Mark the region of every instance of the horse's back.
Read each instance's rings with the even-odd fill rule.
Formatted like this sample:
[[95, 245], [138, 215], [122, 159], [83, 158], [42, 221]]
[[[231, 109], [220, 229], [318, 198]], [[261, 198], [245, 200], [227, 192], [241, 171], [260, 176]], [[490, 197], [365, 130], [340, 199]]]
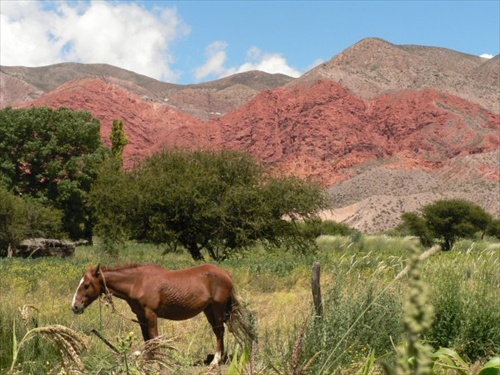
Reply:
[[232, 279], [229, 273], [223, 269], [210, 263], [207, 263], [183, 269], [175, 270], [169, 270], [158, 265], [145, 265], [143, 269], [144, 275], [148, 275], [147, 280], [163, 286], [162, 288], [169, 288], [187, 291], [188, 289], [195, 290], [201, 288], [207, 288], [212, 295], [214, 290], [218, 288], [223, 288], [229, 290], [233, 290], [233, 284]]
[[180, 320], [191, 318], [199, 313], [212, 303], [226, 305], [231, 298], [233, 291], [233, 284], [230, 275], [224, 270], [212, 264], [204, 264], [180, 270], [167, 270], [163, 267], [159, 268], [153, 266], [143, 270], [150, 275], [145, 278], [142, 287], [142, 300], [147, 300], [159, 316], [167, 319]]
[[231, 277], [228, 272], [221, 268], [215, 265], [208, 263], [198, 265], [191, 267], [183, 269], [177, 270], [168, 270], [167, 272], [170, 277], [191, 278], [202, 278], [211, 277], [220, 279], [224, 279], [230, 281]]

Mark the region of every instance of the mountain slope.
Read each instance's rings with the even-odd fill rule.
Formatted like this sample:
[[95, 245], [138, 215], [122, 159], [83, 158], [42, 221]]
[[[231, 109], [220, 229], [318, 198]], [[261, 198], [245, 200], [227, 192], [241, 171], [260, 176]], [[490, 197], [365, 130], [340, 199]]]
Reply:
[[371, 100], [362, 100], [332, 81], [319, 81], [312, 85], [297, 85], [290, 89], [282, 88], [261, 93], [244, 106], [226, 115], [214, 120], [221, 132], [221, 145], [258, 155], [259, 159], [282, 170], [291, 170], [302, 177], [319, 180], [326, 186], [348, 179], [356, 173], [353, 167], [365, 163], [379, 163], [390, 164], [392, 168], [418, 168], [426, 170], [435, 170], [452, 157], [492, 151], [499, 146], [500, 116], [464, 100], [429, 89], [388, 94]]
[[435, 47], [404, 45], [395, 45], [381, 39], [367, 37], [334, 57], [330, 60], [311, 70], [292, 83], [313, 82], [319, 79], [328, 79], [338, 82], [355, 94], [363, 98], [373, 98], [385, 93], [407, 89], [433, 88], [462, 98], [478, 104], [496, 113], [500, 112], [500, 105], [498, 97], [499, 88], [498, 73], [500, 66], [498, 56], [490, 60], [442, 48]]
[[175, 109], [189, 113], [205, 120], [221, 115], [245, 103], [262, 90], [271, 89], [289, 83], [293, 78], [280, 74], [272, 74], [255, 71], [241, 73], [214, 81], [191, 85], [181, 85], [162, 82], [130, 71], [105, 64], [94, 64], [63, 63], [53, 65], [33, 68], [0, 66], [0, 82], [2, 90], [0, 97], [0, 108], [11, 106], [22, 105], [40, 97], [67, 82], [85, 78], [103, 78], [131, 92], [141, 96], [143, 100], [167, 104]]
[[68, 82], [24, 106], [45, 106], [53, 108], [65, 107], [75, 110], [85, 110], [90, 112], [101, 121], [101, 134], [105, 143], [110, 144], [109, 137], [114, 119], [123, 119], [125, 123], [125, 129], [129, 142], [124, 151], [125, 166], [130, 167], [138, 160], [159, 150], [162, 145], [172, 147], [195, 148], [200, 142], [197, 138], [190, 136], [183, 136], [184, 129], [191, 128], [195, 129], [202, 123], [199, 119], [186, 113], [178, 111], [168, 106], [153, 102], [145, 101], [138, 95], [124, 89], [106, 78], [85, 78]]

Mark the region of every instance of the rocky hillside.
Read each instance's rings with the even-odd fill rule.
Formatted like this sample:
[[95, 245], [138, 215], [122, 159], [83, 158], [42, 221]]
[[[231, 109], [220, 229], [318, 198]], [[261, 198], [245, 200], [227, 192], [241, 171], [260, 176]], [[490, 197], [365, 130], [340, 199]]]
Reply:
[[39, 68], [1, 67], [2, 105], [64, 107], [88, 110], [102, 122], [102, 137], [107, 143], [113, 119], [122, 118], [130, 142], [125, 151], [126, 166], [131, 168], [138, 159], [164, 148], [213, 149], [229, 148], [249, 152], [277, 173], [293, 174], [311, 180], [320, 181], [332, 196], [332, 210], [324, 213], [325, 217], [345, 222], [366, 232], [382, 231], [396, 225], [402, 212], [417, 210], [423, 204], [447, 197], [459, 197], [473, 200], [498, 217], [500, 213], [500, 172], [499, 57], [488, 60], [440, 48], [417, 46], [396, 46], [379, 39], [365, 39], [297, 79], [260, 72], [248, 72], [197, 85], [173, 85], [106, 65], [62, 64]]
[[411, 91], [407, 90], [380, 96], [370, 100], [363, 100], [332, 81], [318, 81], [312, 85], [283, 88], [261, 93], [246, 105], [214, 121], [223, 138], [218, 142], [226, 147], [248, 151], [270, 165], [282, 170], [292, 170], [301, 177], [319, 180], [327, 187], [355, 176], [361, 165], [371, 165], [384, 164], [391, 168], [437, 170], [453, 157], [495, 151], [499, 145], [500, 116], [462, 99], [430, 89]]
[[63, 63], [54, 65], [34, 68], [18, 67], [0, 67], [0, 108], [26, 104], [70, 81], [88, 78], [103, 79], [141, 97], [143, 101], [159, 103], [184, 112], [192, 114], [203, 120], [207, 120], [221, 115], [244, 104], [260, 91], [285, 85], [294, 79], [281, 74], [272, 74], [256, 71], [242, 73], [218, 80], [200, 84], [190, 85], [179, 85], [162, 82], [127, 70], [104, 64], [89, 64]]
[[466, 99], [496, 113], [500, 112], [499, 92], [500, 88], [500, 54], [492, 59], [486, 59], [442, 48], [410, 45], [395, 45], [381, 39], [369, 38], [361, 41], [298, 78], [295, 82], [314, 82], [319, 79], [327, 79], [336, 81], [357, 95], [363, 98], [373, 98], [383, 94], [404, 89], [414, 89], [431, 88]]

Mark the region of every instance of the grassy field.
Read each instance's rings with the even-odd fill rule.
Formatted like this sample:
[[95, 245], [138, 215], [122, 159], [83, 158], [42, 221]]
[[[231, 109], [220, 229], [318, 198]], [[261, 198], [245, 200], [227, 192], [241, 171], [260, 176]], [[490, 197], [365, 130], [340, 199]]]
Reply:
[[[239, 368], [248, 374], [353, 374], [367, 364], [371, 358], [383, 358], [388, 363], [397, 363], [395, 347], [405, 343], [404, 314], [405, 299], [411, 292], [408, 277], [398, 277], [416, 246], [413, 239], [382, 236], [332, 237], [318, 237], [318, 252], [306, 256], [290, 253], [277, 249], [272, 253], [256, 248], [237, 259], [231, 259], [221, 264], [233, 275], [241, 299], [256, 316], [259, 340], [253, 349], [252, 358]], [[0, 259], [1, 291], [0, 318], [0, 373], [8, 373], [13, 361], [13, 353], [18, 353], [12, 372], [21, 374], [72, 373], [101, 374], [140, 373], [141, 360], [137, 353], [143, 350], [140, 331], [128, 306], [115, 298], [118, 314], [114, 314], [109, 307], [97, 301], [78, 317], [71, 312], [70, 303], [81, 276], [88, 265], [100, 263], [108, 265], [131, 261], [157, 263], [172, 269], [184, 268], [195, 264], [186, 253], [162, 253], [162, 249], [149, 245], [129, 243], [120, 249], [118, 258], [106, 254], [98, 243], [93, 246], [79, 247], [72, 259]], [[423, 339], [435, 350], [444, 347], [454, 349], [467, 366], [478, 366], [493, 356], [500, 354], [500, 271], [500, 243], [460, 241], [451, 252], [439, 252], [421, 262], [421, 277], [428, 294], [428, 305], [433, 306], [433, 325], [423, 333]], [[181, 322], [161, 320], [159, 330], [169, 340], [164, 342], [166, 355], [161, 373], [190, 374], [204, 374], [209, 369], [201, 363], [213, 351], [215, 342], [211, 329], [204, 316]], [[314, 262], [320, 262], [324, 313], [322, 319], [312, 318], [311, 268]], [[230, 356], [242, 351], [229, 333], [226, 337], [226, 346]], [[91, 331], [96, 330], [120, 350], [120, 355], [114, 352]], [[84, 370], [77, 371], [71, 356], [78, 357]], [[65, 328], [71, 329], [78, 337], [75, 342]], [[230, 372], [228, 364], [217, 371]], [[381, 371], [376, 364], [370, 370]]]

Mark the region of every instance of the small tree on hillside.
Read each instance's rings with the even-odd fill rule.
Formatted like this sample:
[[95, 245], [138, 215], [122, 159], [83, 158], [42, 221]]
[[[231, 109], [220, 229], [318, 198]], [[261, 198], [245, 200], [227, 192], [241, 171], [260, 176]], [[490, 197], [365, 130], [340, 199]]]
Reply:
[[453, 246], [456, 240], [460, 238], [470, 238], [479, 233], [483, 236], [493, 218], [479, 206], [466, 200], [452, 199], [450, 200], [441, 200], [423, 207], [421, 215], [413, 213], [403, 214], [402, 218], [403, 222], [409, 229], [412, 234], [420, 237], [424, 245], [428, 245], [434, 239], [438, 239], [441, 243], [443, 251], [450, 250]]
[[412, 212], [402, 214], [403, 225], [409, 233], [420, 238], [420, 241], [423, 246], [428, 247], [432, 246], [434, 239], [434, 235], [429, 228], [425, 219], [417, 214]]

